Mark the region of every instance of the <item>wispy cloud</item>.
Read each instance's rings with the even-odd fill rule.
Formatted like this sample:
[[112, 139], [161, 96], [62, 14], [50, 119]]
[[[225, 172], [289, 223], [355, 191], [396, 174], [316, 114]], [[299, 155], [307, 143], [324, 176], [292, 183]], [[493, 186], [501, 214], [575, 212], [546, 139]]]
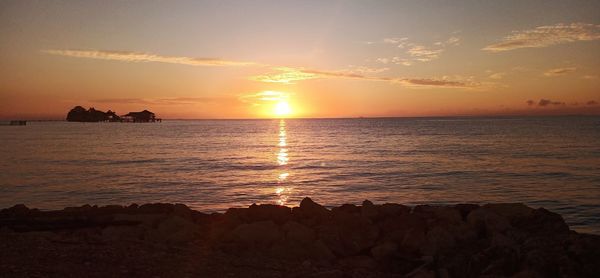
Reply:
[[409, 85], [417, 86], [440, 87], [474, 87], [478, 85], [467, 81], [456, 81], [444, 79], [439, 79], [417, 78], [407, 78], [398, 80], [398, 82]]
[[553, 101], [549, 99], [541, 99], [537, 102], [536, 102], [532, 100], [527, 100], [526, 102], [528, 106], [537, 106], [541, 107], [556, 106], [563, 106], [567, 104], [565, 102], [557, 101]]
[[440, 79], [430, 78], [409, 78], [393, 77], [371, 76], [347, 70], [337, 71], [332, 71], [309, 69], [301, 68], [281, 67], [275, 69], [282, 72], [251, 77], [252, 80], [263, 82], [271, 82], [291, 84], [297, 81], [316, 79], [353, 79], [371, 81], [389, 82], [411, 86], [444, 87], [451, 88], [469, 88], [478, 87], [479, 84], [469, 79], [464, 79], [444, 77]]
[[528, 100], [527, 99], [526, 104], [531, 107], [556, 107], [577, 106], [584, 105], [589, 106], [597, 106], [599, 103], [595, 100], [590, 100], [586, 102], [575, 102], [567, 104], [566, 102], [547, 99], [542, 98], [538, 101], [537, 102], [533, 100]]
[[95, 99], [90, 102], [97, 103], [122, 104], [132, 104], [155, 105], [185, 105], [202, 103], [213, 102], [217, 101], [219, 99], [212, 97], [179, 97], [175, 98], [115, 98]]
[[405, 43], [409, 39], [406, 37], [400, 37], [402, 38], [397, 37], [393, 37], [391, 38], [385, 38], [383, 39], [383, 43], [390, 44], [394, 44], [396, 45]]
[[399, 38], [387, 38], [383, 39], [383, 43], [395, 45], [398, 48], [402, 49], [406, 57], [402, 57], [402, 55], [389, 58], [379, 58], [375, 60], [384, 64], [395, 64], [399, 65], [410, 66], [417, 62], [428, 62], [439, 58], [444, 51], [445, 53], [446, 47], [459, 45], [460, 38], [454, 36], [443, 41], [439, 41], [429, 45], [418, 44], [409, 41], [407, 37]]
[[319, 78], [316, 74], [303, 71], [305, 70], [289, 67], [276, 67], [271, 70], [277, 71], [277, 73], [273, 73], [254, 76], [250, 77], [250, 80], [269, 83], [275, 83], [294, 84], [298, 81], [314, 79]]
[[499, 80], [504, 78], [506, 74], [505, 72], [496, 72], [498, 73], [493, 73], [488, 76], [491, 79]]
[[414, 58], [414, 60], [422, 62], [426, 62], [431, 61], [437, 59], [444, 50], [445, 49], [439, 48], [430, 48], [420, 45], [415, 45], [408, 49], [407, 53]]
[[550, 69], [545, 72], [544, 71], [544, 76], [551, 77], [565, 75], [576, 71], [576, 68], [574, 67], [566, 67], [564, 68], [558, 68]]
[[235, 61], [212, 58], [198, 58], [182, 56], [166, 56], [147, 53], [126, 51], [100, 50], [42, 50], [43, 53], [55, 55], [79, 58], [85, 58], [105, 60], [112, 60], [128, 62], [155, 62], [177, 64], [196, 66], [243, 66], [258, 65], [252, 62]]
[[261, 92], [242, 95], [239, 98], [239, 100], [245, 103], [249, 103], [255, 105], [260, 105], [266, 103], [278, 102], [284, 100], [288, 100], [292, 94], [284, 92], [274, 91], [263, 91]]
[[518, 31], [514, 31], [509, 35], [503, 38], [500, 42], [486, 46], [482, 50], [493, 52], [500, 52], [523, 48], [539, 48], [553, 45], [579, 41], [590, 41], [600, 39], [600, 25], [583, 23], [576, 23], [566, 24], [561, 23], [553, 25], [540, 26], [533, 29]]
[[409, 59], [396, 56], [395, 57], [389, 58], [377, 58], [376, 61], [383, 64], [390, 64], [388, 63], [394, 64], [407, 66], [411, 66], [414, 62]]
[[[206, 58], [196, 58], [181, 56], [168, 56], [146, 53], [126, 51], [84, 50], [43, 50], [44, 53], [70, 57], [131, 62], [156, 62], [198, 66], [252, 66], [269, 67], [275, 72], [250, 77], [250, 79], [262, 82], [292, 84], [299, 81], [315, 79], [331, 79], [335, 78], [369, 80], [374, 81], [382, 81], [413, 86], [458, 87], [475, 87], [479, 85], [469, 80], [452, 80], [445, 78], [440, 79], [428, 78], [399, 78], [372, 76], [388, 70], [388, 68], [372, 68], [360, 66], [352, 66], [348, 69], [338, 70], [328, 70], [310, 69], [295, 67], [283, 67], [273, 66], [252, 62], [246, 62]], [[128, 102], [133, 103], [156, 104], [176, 104], [191, 103], [199, 101], [206, 101], [206, 99], [188, 98], [178, 98], [174, 99], [113, 99], [120, 103]], [[428, 53], [426, 49], [421, 49], [417, 46], [413, 46], [412, 52], [422, 60], [431, 59], [433, 54]], [[402, 61], [395, 57], [391, 61], [408, 63], [411, 61]], [[443, 44], [458, 42], [455, 40], [449, 40]], [[105, 99], [104, 102], [108, 102], [112, 99]]]

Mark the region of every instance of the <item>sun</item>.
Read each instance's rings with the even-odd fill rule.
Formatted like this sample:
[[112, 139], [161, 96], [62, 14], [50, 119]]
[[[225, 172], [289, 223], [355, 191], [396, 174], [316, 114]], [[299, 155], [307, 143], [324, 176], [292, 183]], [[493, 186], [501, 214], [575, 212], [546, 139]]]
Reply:
[[291, 108], [288, 102], [283, 100], [281, 100], [277, 102], [274, 107], [274, 111], [275, 115], [280, 117], [289, 116], [292, 112]]

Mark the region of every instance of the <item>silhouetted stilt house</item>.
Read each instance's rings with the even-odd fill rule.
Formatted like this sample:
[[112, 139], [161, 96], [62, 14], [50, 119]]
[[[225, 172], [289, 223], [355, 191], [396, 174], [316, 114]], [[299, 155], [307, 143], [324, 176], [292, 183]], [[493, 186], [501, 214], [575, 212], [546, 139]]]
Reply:
[[121, 119], [125, 122], [160, 122], [161, 120], [160, 118], [156, 118], [155, 114], [154, 113], [147, 110], [144, 110], [140, 112], [130, 112], [127, 114], [122, 116]]

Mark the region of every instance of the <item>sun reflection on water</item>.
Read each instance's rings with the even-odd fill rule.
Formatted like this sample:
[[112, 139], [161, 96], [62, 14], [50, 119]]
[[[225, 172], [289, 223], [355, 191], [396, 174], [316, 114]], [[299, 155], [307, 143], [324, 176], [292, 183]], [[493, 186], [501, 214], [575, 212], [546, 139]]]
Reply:
[[291, 187], [287, 186], [287, 180], [290, 174], [286, 166], [289, 160], [287, 144], [286, 139], [287, 141], [286, 127], [284, 119], [281, 119], [279, 123], [279, 150], [277, 154], [277, 162], [280, 167], [279, 173], [277, 177], [277, 183], [278, 185], [275, 189], [275, 193], [277, 196], [277, 203], [280, 205], [286, 205], [291, 191]]

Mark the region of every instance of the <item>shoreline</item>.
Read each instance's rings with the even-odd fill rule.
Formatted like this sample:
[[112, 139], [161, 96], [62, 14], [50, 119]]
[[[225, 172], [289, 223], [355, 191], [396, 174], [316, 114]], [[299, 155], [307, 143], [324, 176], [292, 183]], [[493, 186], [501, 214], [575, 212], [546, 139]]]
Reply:
[[600, 272], [600, 236], [575, 232], [569, 229], [561, 216], [542, 208], [534, 209], [521, 204], [463, 204], [443, 206], [418, 205], [413, 207], [397, 204], [374, 204], [366, 200], [360, 205], [347, 204], [328, 209], [305, 197], [298, 207], [291, 208], [277, 205], [253, 205], [247, 208], [232, 208], [223, 213], [201, 213], [182, 204], [154, 204], [100, 207], [87, 205], [43, 212], [20, 205], [0, 210], [0, 239], [0, 271], [6, 277], [44, 276], [51, 277], [94, 277], [117, 276], [140, 277], [154, 276], [229, 277], [475, 277], [486, 275], [525, 277], [569, 276], [588, 277]]

